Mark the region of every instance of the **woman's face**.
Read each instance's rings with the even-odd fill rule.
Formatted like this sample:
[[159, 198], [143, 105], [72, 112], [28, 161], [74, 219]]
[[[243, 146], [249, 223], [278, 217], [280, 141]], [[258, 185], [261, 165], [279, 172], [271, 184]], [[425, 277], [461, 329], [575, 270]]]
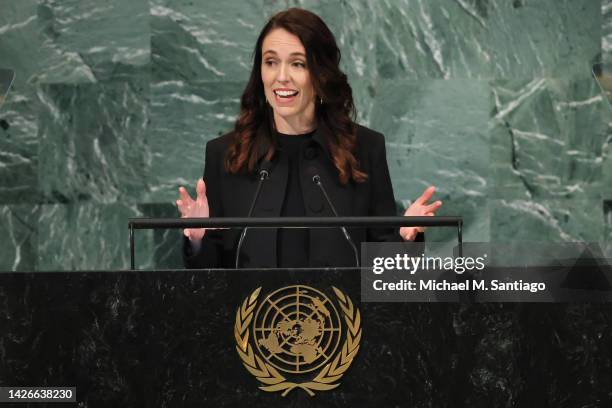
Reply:
[[314, 121], [315, 94], [307, 65], [305, 50], [299, 38], [283, 29], [279, 28], [273, 30], [264, 38], [262, 46], [262, 59], [261, 72], [265, 95], [268, 102], [273, 108], [277, 120], [277, 116], [290, 123], [305, 125]]

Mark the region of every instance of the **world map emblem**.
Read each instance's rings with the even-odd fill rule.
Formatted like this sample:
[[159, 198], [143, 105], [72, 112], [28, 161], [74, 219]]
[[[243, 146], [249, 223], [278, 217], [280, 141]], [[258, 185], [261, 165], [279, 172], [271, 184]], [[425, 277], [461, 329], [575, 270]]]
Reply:
[[260, 298], [261, 287], [256, 289], [243, 301], [236, 314], [234, 330], [237, 351], [245, 367], [261, 383], [260, 389], [270, 392], [281, 392], [284, 397], [292, 390], [298, 388], [303, 390], [312, 396], [317, 391], [325, 391], [333, 389], [340, 385], [339, 381], [351, 364], [358, 351], [362, 333], [360, 313], [349, 297], [337, 288], [332, 287], [335, 296], [329, 297], [320, 290], [304, 285], [294, 285], [278, 289]]

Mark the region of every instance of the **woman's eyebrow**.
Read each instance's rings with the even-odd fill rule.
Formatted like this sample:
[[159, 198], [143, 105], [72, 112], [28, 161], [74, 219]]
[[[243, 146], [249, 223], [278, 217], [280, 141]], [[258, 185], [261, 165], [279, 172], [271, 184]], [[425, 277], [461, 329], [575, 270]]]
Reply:
[[[301, 52], [294, 52], [289, 55], [291, 56], [298, 56], [305, 57], [305, 54]], [[263, 55], [270, 54], [278, 55], [277, 54], [277, 52], [273, 50], [268, 50], [264, 51]]]

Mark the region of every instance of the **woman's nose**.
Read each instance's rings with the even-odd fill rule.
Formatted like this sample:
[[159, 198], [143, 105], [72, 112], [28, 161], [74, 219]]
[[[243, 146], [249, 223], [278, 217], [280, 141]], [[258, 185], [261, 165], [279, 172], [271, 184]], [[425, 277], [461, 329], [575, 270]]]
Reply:
[[279, 68], [277, 79], [280, 82], [285, 82], [289, 81], [289, 73], [288, 68], [289, 68], [287, 64], [281, 64]]

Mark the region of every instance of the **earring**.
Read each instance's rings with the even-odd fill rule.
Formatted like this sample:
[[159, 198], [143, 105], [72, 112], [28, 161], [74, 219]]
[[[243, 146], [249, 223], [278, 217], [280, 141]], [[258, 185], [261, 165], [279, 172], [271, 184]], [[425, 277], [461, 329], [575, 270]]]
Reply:
[[323, 105], [323, 101], [321, 97], [319, 97], [320, 105]]

